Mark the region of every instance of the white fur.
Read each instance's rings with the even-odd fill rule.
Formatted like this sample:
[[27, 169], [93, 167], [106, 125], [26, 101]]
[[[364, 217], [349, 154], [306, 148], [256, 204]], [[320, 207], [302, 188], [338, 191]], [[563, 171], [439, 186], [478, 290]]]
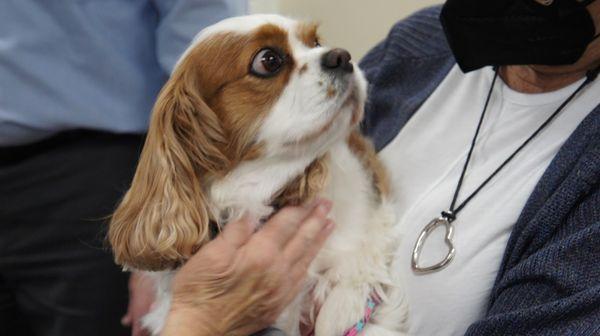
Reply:
[[[289, 33], [289, 41], [297, 67], [306, 66], [306, 71], [293, 73], [285, 89], [260, 126], [257, 140], [266, 145], [266, 151], [260, 158], [241, 164], [224, 178], [213, 183], [208, 193], [214, 214], [227, 214], [226, 220], [248, 213], [262, 219], [273, 211], [268, 204], [276, 192], [301, 173], [314, 160], [327, 153], [328, 183], [321, 196], [332, 200], [334, 205], [329, 216], [337, 223], [336, 229], [310, 268], [306, 288], [281, 316], [277, 325], [290, 336], [298, 336], [300, 316], [314, 306], [306, 306], [306, 295], [322, 303], [316, 322], [316, 336], [339, 336], [363, 317], [367, 300], [374, 293], [383, 299], [363, 334], [369, 336], [402, 335], [406, 327], [407, 309], [401, 287], [390, 266], [393, 252], [399, 242], [392, 229], [394, 218], [393, 211], [386, 200], [377, 195], [370, 174], [346, 143], [346, 138], [356, 125], [352, 125], [353, 113], [365, 103], [366, 81], [358, 68], [342, 79], [330, 75], [321, 69], [321, 56], [330, 49], [321, 47], [309, 48], [296, 38], [296, 34]], [[201, 32], [192, 44], [199, 43], [207, 36], [220, 32], [250, 33], [263, 24], [273, 23], [293, 33], [298, 25], [295, 21], [275, 15], [256, 15], [225, 20]], [[157, 273], [159, 295], [153, 311], [143, 320], [156, 336], [162, 328], [170, 303], [170, 283], [174, 272]], [[320, 135], [306, 142], [304, 137], [321, 129], [327, 129]], [[347, 104], [352, 94], [356, 102]], [[335, 89], [335, 95], [328, 94], [329, 89]]]
[[[367, 299], [376, 292], [385, 302], [378, 307], [371, 325], [378, 325], [377, 331], [367, 332], [363, 335], [400, 335], [405, 325], [407, 310], [401, 288], [390, 267], [399, 239], [394, 235], [392, 227], [395, 221], [393, 209], [387, 202], [378, 200], [374, 192], [371, 180], [361, 163], [343, 141], [331, 148], [330, 177], [331, 181], [323, 196], [334, 200], [334, 206], [330, 215], [338, 224], [334, 233], [310, 267], [309, 283], [314, 285], [313, 293], [323, 304], [318, 314], [315, 332], [316, 336], [325, 335], [342, 335], [345, 330], [359, 321], [363, 316]], [[300, 335], [292, 330], [285, 330], [290, 335]], [[382, 313], [385, 312], [385, 320]]]
[[171, 305], [171, 284], [175, 271], [165, 271], [163, 272], [146, 272], [150, 277], [154, 279], [156, 290], [156, 295], [155, 302], [149, 313], [143, 317], [142, 323], [148, 330], [152, 331], [153, 335], [158, 335], [163, 328]]

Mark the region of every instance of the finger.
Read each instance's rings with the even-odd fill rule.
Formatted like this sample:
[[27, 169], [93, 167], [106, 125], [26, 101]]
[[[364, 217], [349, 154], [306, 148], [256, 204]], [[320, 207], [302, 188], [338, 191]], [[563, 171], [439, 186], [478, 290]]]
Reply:
[[233, 221], [225, 225], [225, 226], [222, 232], [219, 236], [226, 242], [234, 247], [238, 248], [244, 245], [251, 237], [254, 232], [256, 226], [253, 220], [249, 216], [245, 215], [241, 219]]
[[149, 331], [144, 328], [141, 323], [141, 322], [138, 321], [138, 323], [135, 323], [134, 327], [132, 329], [132, 336], [148, 336], [150, 335]]
[[120, 323], [124, 326], [131, 326], [132, 322], [132, 317], [130, 313], [128, 312], [127, 314], [122, 317]]
[[326, 218], [327, 210], [316, 208], [313, 212], [303, 223], [298, 232], [285, 248], [283, 253], [284, 257], [291, 263], [292, 267], [302, 259], [307, 258], [312, 261], [324, 243], [327, 237], [332, 229], [333, 223]]
[[143, 330], [140, 325], [139, 322], [136, 322], [132, 327], [132, 336], [143, 336]]
[[140, 336], [140, 329], [137, 325], [137, 323], [135, 323], [132, 327], [132, 332], [131, 336]]
[[304, 224], [305, 220], [309, 217], [316, 211], [327, 214], [331, 208], [331, 202], [323, 199], [319, 199], [304, 207], [286, 207], [280, 211], [268, 221], [259, 233], [262, 235], [267, 235], [283, 249], [293, 237], [295, 237], [300, 227]]
[[[289, 281], [292, 285], [291, 286], [284, 297], [284, 303], [288, 304], [292, 302], [301, 291], [306, 290], [306, 283], [305, 279], [307, 275], [306, 268], [300, 268], [297, 264], [289, 274]], [[314, 287], [308, 292], [304, 294], [312, 298]], [[314, 301], [314, 304], [318, 304], [320, 307], [320, 303]]]
[[321, 233], [316, 238], [314, 243], [306, 252], [302, 258], [297, 262], [306, 269], [307, 269], [310, 264], [315, 258], [321, 250], [325, 244], [327, 240], [335, 228], [335, 224], [332, 220], [328, 219], [327, 220], [324, 227]]

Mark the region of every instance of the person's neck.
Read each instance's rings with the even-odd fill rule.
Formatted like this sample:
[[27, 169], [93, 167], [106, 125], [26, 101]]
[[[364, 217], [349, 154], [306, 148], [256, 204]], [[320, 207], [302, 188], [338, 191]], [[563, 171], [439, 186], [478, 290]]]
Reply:
[[561, 73], [546, 73], [535, 69], [535, 67], [524, 65], [512, 65], [510, 66], [504, 66], [500, 68], [500, 76], [507, 86], [516, 91], [524, 93], [541, 93], [554, 91], [565, 87], [580, 80], [586, 75], [586, 71], [580, 71]]
[[[600, 66], [600, 39], [597, 39], [590, 44], [582, 57], [576, 64], [560, 66], [524, 65], [519, 65], [501, 66], [499, 74], [503, 81], [513, 90], [524, 93], [539, 93], [555, 91], [576, 82], [584, 77], [588, 71]], [[596, 29], [595, 34], [600, 34], [600, 0], [590, 3], [587, 8], [595, 25]]]

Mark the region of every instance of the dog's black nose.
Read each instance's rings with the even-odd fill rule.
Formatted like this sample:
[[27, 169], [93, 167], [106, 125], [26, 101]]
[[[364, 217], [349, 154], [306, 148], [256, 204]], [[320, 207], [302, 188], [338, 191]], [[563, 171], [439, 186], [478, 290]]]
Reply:
[[342, 71], [348, 73], [353, 72], [353, 66], [351, 62], [351, 56], [349, 52], [344, 49], [337, 48], [329, 51], [322, 56], [322, 66], [324, 70], [335, 71]]

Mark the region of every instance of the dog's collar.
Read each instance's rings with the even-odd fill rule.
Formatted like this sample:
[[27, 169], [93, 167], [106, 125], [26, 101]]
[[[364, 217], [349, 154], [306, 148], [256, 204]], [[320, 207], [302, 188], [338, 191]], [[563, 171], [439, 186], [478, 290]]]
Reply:
[[358, 322], [351, 328], [347, 330], [344, 334], [344, 336], [356, 336], [363, 330], [367, 323], [371, 320], [373, 313], [380, 302], [374, 298], [368, 298], [363, 318]]
[[[365, 327], [370, 321], [376, 308], [381, 302], [377, 294], [373, 294], [372, 296], [367, 299], [367, 301], [363, 318], [355, 324], [355, 325], [344, 332], [343, 336], [357, 336], [363, 331]], [[314, 336], [314, 330], [308, 336]]]

